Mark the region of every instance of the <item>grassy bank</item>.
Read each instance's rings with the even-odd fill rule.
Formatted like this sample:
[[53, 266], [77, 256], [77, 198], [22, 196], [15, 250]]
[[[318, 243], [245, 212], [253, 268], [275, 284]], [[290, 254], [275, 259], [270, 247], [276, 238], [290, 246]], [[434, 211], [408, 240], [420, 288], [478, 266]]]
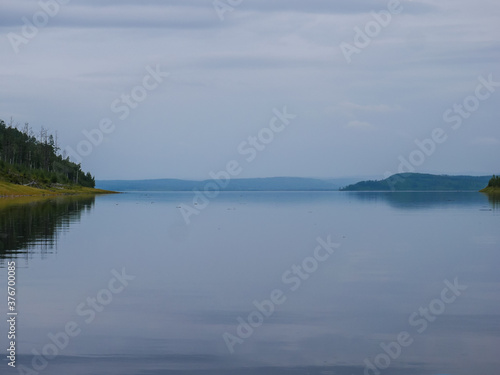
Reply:
[[76, 185], [54, 185], [41, 188], [37, 188], [28, 186], [13, 184], [9, 182], [0, 181], [0, 198], [28, 196], [46, 196], [65, 195], [88, 194], [112, 194], [116, 192], [106, 190], [84, 187]]
[[500, 187], [493, 186], [489, 186], [481, 190], [479, 191], [483, 193], [494, 194], [500, 194]]

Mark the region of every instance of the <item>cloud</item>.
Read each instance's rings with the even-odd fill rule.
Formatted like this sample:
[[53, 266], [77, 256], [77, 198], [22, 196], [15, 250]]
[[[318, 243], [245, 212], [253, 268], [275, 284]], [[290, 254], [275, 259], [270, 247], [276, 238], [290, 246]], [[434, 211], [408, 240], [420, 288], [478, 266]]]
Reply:
[[[328, 0], [276, 0], [272, 1], [266, 0], [253, 0], [243, 3], [240, 7], [255, 11], [264, 12], [291, 12], [321, 14], [362, 14], [384, 9], [387, 9], [388, 4], [388, 0], [338, 0], [334, 1]], [[412, 14], [428, 13], [436, 9], [435, 6], [421, 2], [415, 1], [411, 3], [406, 2], [405, 7], [405, 12]]]
[[[135, 1], [131, 2], [127, 1], [118, 3], [108, 1], [102, 4], [91, 2], [73, 1], [65, 5], [61, 5], [56, 15], [48, 21], [47, 27], [78, 28], [138, 28], [145, 29], [158, 28], [193, 29], [213, 27], [222, 27], [223, 25], [217, 17], [211, 5], [202, 6], [194, 6], [193, 2], [180, 3], [176, 2], [165, 3], [148, 1], [144, 3]], [[23, 26], [23, 16], [31, 21], [35, 13], [42, 11], [37, 3], [7, 1], [3, 6], [0, 16], [0, 27], [14, 30]]]
[[354, 111], [375, 112], [382, 113], [394, 111], [400, 108], [397, 108], [399, 107], [381, 104], [373, 105], [362, 105], [350, 102], [345, 101], [340, 103], [339, 102], [338, 108], [343, 109]]
[[[42, 125], [58, 130], [62, 145], [74, 147], [82, 138], [83, 129], [90, 130], [103, 116], [114, 116], [109, 105], [140, 83], [147, 65], [158, 65], [172, 74], [169, 81], [136, 107], [128, 120], [120, 123], [108, 142], [84, 159], [83, 166], [101, 178], [179, 177], [201, 179], [211, 170], [225, 164], [240, 142], [258, 131], [274, 108], [286, 105], [300, 117], [268, 147], [269, 153], [252, 166], [251, 176], [294, 175], [341, 175], [382, 173], [388, 160], [396, 160], [398, 154], [412, 151], [412, 139], [423, 137], [431, 127], [442, 126], [442, 111], [474, 92], [478, 76], [492, 74], [499, 81], [500, 27], [496, 16], [498, 5], [492, 0], [467, 1], [463, 0], [401, 0], [404, 10], [348, 65], [338, 45], [343, 42], [354, 43], [355, 27], [363, 28], [373, 17], [370, 12], [386, 9], [389, 0], [244, 0], [220, 20], [210, 0], [72, 0], [16, 53], [8, 38], [8, 32], [22, 33], [23, 17], [30, 19], [40, 9], [39, 0], [3, 0], [0, 15], [0, 52], [5, 58], [0, 60], [0, 118], [30, 122], [35, 129]], [[481, 128], [457, 131], [447, 144], [450, 159], [429, 158], [429, 167], [444, 173], [463, 170], [494, 170], [499, 153], [500, 130], [495, 110], [500, 106], [500, 93], [498, 89], [474, 115]], [[489, 152], [466, 156], [467, 165], [460, 158], [466, 145], [478, 148], [482, 144]], [[367, 151], [373, 155], [368, 162], [358, 162]], [[331, 160], [345, 159], [348, 154], [350, 158], [332, 168]], [[333, 144], [320, 153], [317, 144]]]
[[490, 146], [499, 145], [500, 143], [500, 141], [497, 139], [493, 137], [475, 137], [471, 142], [472, 144], [482, 146]]
[[370, 123], [356, 120], [352, 120], [354, 121], [350, 121], [347, 125], [346, 124], [347, 128], [360, 129], [372, 129], [373, 127]]
[[[79, 28], [100, 28], [104, 27], [131, 28], [176, 28], [185, 29], [190, 28], [227, 27], [233, 17], [226, 17], [227, 22], [221, 23], [214, 8], [213, 1], [197, 0], [171, 0], [167, 2], [160, 0], [124, 0], [120, 1], [112, 0], [73, 0], [67, 4], [61, 5], [61, 11], [50, 23], [50, 27]], [[276, 13], [319, 14], [325, 15], [366, 14], [387, 8], [387, 0], [344, 0], [340, 1], [320, 0], [277, 0], [273, 1], [263, 0], [242, 1], [239, 5], [230, 6], [241, 15], [247, 13], [259, 13], [263, 14]], [[40, 10], [39, 5], [35, 2], [12, 0], [3, 0], [0, 16], [0, 27], [14, 27], [22, 25], [21, 17], [26, 17], [30, 19], [34, 13]], [[429, 13], [433, 10], [434, 6], [417, 2], [405, 4], [405, 12], [409, 14]]]
[[325, 112], [329, 114], [341, 113], [350, 117], [354, 117], [358, 113], [373, 113], [382, 114], [396, 111], [401, 109], [400, 107], [395, 105], [391, 106], [383, 104], [370, 104], [366, 105], [358, 104], [352, 102], [346, 101], [342, 101], [336, 105], [325, 108]]

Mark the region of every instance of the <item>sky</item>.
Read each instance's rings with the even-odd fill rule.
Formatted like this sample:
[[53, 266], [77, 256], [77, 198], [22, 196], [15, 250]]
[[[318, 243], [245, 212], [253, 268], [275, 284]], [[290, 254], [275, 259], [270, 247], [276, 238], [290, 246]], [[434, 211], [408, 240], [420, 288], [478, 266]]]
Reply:
[[205, 179], [222, 172], [238, 178], [253, 177], [289, 176], [329, 178], [363, 176], [383, 178], [399, 171], [430, 173], [487, 175], [500, 172], [500, 65], [500, 6], [497, 0], [390, 1], [368, 0], [134, 0], [1, 0], [0, 21], [0, 119], [21, 126], [27, 121], [36, 133], [42, 126], [57, 134], [61, 151], [99, 179], [131, 179], [164, 178]]

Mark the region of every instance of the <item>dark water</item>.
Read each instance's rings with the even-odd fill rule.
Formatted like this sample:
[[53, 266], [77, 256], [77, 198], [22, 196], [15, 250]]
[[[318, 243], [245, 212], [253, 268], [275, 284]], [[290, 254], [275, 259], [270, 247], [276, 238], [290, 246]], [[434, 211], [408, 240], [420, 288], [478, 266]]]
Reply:
[[7, 261], [17, 262], [17, 369], [7, 367], [7, 327], [2, 322], [0, 338], [4, 352], [0, 373], [65, 374], [313, 374], [331, 375], [372, 374], [496, 374], [500, 364], [500, 207], [496, 200], [477, 193], [222, 193], [186, 225], [177, 206], [191, 202], [193, 193], [136, 193], [79, 199], [58, 199], [22, 205], [11, 205], [0, 210], [0, 305], [7, 314]]

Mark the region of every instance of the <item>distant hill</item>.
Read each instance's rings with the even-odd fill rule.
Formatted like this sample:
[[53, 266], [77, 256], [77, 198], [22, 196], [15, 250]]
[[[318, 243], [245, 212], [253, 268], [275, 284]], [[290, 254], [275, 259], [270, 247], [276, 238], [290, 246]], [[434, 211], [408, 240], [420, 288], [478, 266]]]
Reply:
[[342, 191], [478, 191], [486, 186], [492, 176], [459, 176], [439, 175], [412, 173], [404, 173], [400, 174], [396, 174], [386, 179], [377, 181], [373, 180], [359, 182], [340, 189]]
[[[229, 191], [336, 191], [343, 185], [354, 182], [356, 180], [351, 178], [337, 179], [321, 179], [290, 177], [273, 177], [266, 178], [231, 179], [228, 185], [220, 190]], [[208, 183], [214, 183], [214, 180], [193, 181], [189, 180], [171, 179], [154, 179], [152, 180], [100, 180], [96, 181], [96, 186], [102, 189], [120, 191], [190, 191], [194, 189], [203, 190]]]

